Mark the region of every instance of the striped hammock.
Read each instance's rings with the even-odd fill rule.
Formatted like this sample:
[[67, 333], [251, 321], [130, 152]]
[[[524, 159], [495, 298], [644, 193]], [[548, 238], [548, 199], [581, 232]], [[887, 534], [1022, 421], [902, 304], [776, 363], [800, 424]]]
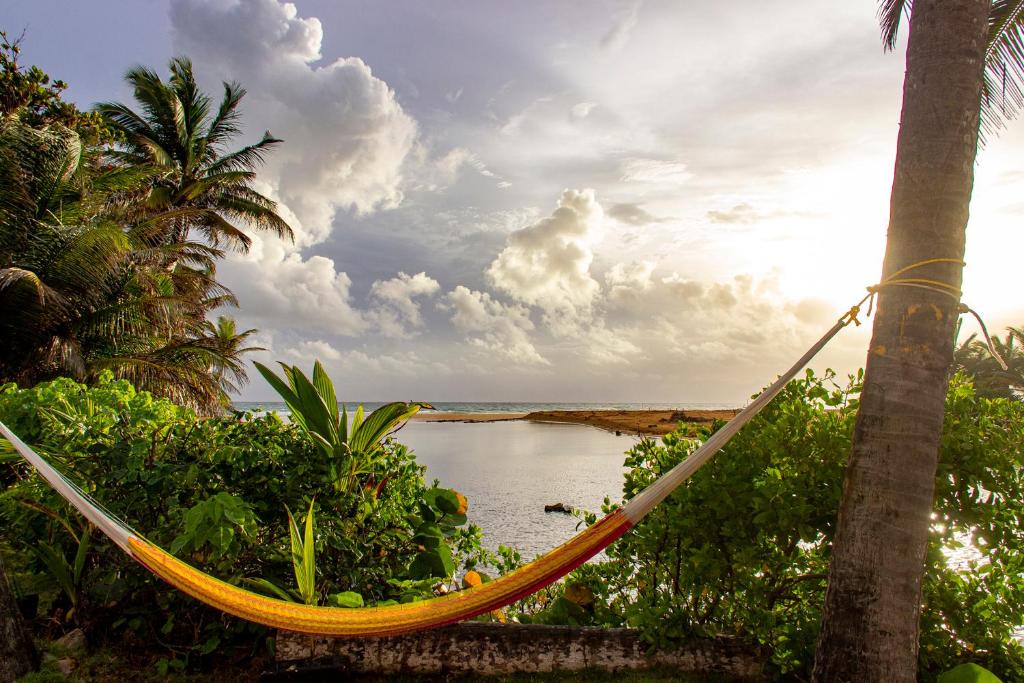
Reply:
[[68, 502], [131, 557], [169, 584], [202, 602], [234, 616], [271, 627], [307, 634], [340, 637], [373, 637], [394, 635], [429, 629], [465, 620], [510, 604], [557, 581], [617, 540], [702, 466], [747, 423], [845, 326], [856, 320], [857, 306], [844, 316], [786, 372], [692, 454], [621, 507], [561, 545], [527, 565], [487, 583], [433, 599], [381, 607], [341, 608], [310, 606], [269, 598], [221, 581], [185, 563], [155, 545], [99, 505], [0, 422], [0, 432], [37, 471]]

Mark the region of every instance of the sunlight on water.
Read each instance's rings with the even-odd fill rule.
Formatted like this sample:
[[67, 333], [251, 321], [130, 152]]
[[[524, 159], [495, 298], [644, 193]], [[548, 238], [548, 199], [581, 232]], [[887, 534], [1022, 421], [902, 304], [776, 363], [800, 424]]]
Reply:
[[598, 512], [605, 494], [617, 501], [621, 496], [624, 452], [638, 440], [586, 426], [520, 422], [474, 423], [440, 423], [412, 422], [401, 430], [399, 440], [414, 451], [419, 461], [428, 467], [427, 480], [439, 479], [442, 486], [454, 488], [465, 494], [470, 502], [468, 518], [485, 531], [485, 546], [495, 550], [499, 544], [517, 547], [527, 560], [568, 540], [576, 531], [580, 519], [568, 515], [544, 512], [544, 505], [560, 503]]

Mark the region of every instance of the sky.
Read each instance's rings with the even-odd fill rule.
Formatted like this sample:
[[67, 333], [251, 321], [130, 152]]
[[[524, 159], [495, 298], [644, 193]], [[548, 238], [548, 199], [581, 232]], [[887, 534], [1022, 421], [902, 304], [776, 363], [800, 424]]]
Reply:
[[[165, 72], [170, 57], [188, 55], [205, 90], [217, 96], [223, 81], [239, 81], [249, 93], [241, 105], [246, 129], [237, 146], [253, 142], [266, 130], [285, 140], [260, 171], [257, 189], [274, 198], [296, 232], [294, 243], [256, 232], [249, 253], [231, 255], [217, 270], [241, 304], [230, 312], [265, 350], [251, 358], [309, 366], [320, 358], [345, 400], [669, 402], [738, 405], [784, 370], [880, 277], [903, 81], [905, 36], [893, 53], [883, 52], [872, 1], [822, 3], [817, 0], [744, 0], [728, 3], [676, 0], [459, 1], [250, 0], [8, 0], [0, 8], [0, 28], [23, 37], [23, 60], [69, 83], [67, 97], [85, 108], [98, 101], [133, 102], [122, 75], [137, 63]], [[1024, 123], [1014, 121], [979, 154], [968, 238], [963, 300], [984, 315], [991, 329], [1024, 324], [1024, 303], [1006, 290], [1005, 277], [1018, 270], [1024, 239], [1018, 219], [1024, 210]], [[846, 374], [864, 363], [870, 325], [845, 330], [812, 365]], [[273, 400], [274, 393], [254, 372], [241, 400]]]

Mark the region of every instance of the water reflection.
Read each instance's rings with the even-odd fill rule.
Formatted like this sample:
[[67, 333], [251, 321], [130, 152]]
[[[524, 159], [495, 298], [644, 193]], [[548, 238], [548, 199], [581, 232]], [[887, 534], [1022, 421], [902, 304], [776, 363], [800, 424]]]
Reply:
[[598, 511], [605, 494], [616, 500], [621, 498], [624, 452], [638, 440], [634, 437], [622, 436], [587, 426], [522, 422], [477, 423], [444, 423], [412, 422], [400, 431], [399, 440], [415, 451], [418, 461], [428, 466], [427, 479], [438, 478], [442, 486], [454, 488], [464, 493], [470, 501], [469, 520], [484, 529], [486, 546], [494, 550], [500, 544], [516, 547], [527, 560], [558, 545], [575, 534], [579, 520], [573, 516], [544, 512], [544, 505], [561, 502], [576, 508]]

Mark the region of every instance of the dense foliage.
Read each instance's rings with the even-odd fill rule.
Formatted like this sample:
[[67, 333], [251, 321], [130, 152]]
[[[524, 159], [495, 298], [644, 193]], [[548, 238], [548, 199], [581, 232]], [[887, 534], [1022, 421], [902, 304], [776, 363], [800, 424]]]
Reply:
[[[735, 634], [764, 648], [780, 671], [806, 674], [811, 664], [826, 582], [830, 548], [856, 409], [860, 377], [841, 387], [830, 372], [821, 378], [809, 372], [804, 379], [791, 382], [777, 399], [698, 473], [607, 552], [610, 561], [579, 569], [572, 581], [587, 586], [597, 598], [583, 610], [567, 609], [564, 599], [557, 608], [577, 622], [636, 626], [655, 645], [691, 635]], [[1014, 627], [1024, 623], [1024, 455], [1024, 404], [1014, 400], [978, 398], [971, 384], [957, 376], [949, 389], [925, 581], [920, 654], [922, 675], [927, 680], [963, 661], [979, 662], [1009, 680], [1024, 679], [1024, 648], [1010, 639]], [[626, 500], [693, 451], [698, 444], [675, 433], [657, 442], [646, 440], [627, 453]]]
[[[979, 396], [994, 398], [1022, 398], [1024, 390], [1024, 329], [1016, 327], [1007, 327], [1005, 339], [993, 335], [990, 340], [992, 347], [990, 351], [989, 344], [972, 334], [956, 348], [954, 358], [954, 368], [970, 377]], [[992, 355], [993, 349], [1003, 364]]]
[[[450, 505], [463, 503], [453, 491], [428, 486], [412, 454], [391, 439], [382, 439], [379, 457], [350, 491], [336, 488], [336, 475], [313, 441], [300, 429], [272, 415], [235, 414], [226, 418], [198, 419], [193, 411], [141, 391], [107, 374], [92, 389], [65, 378], [21, 390], [10, 384], [0, 390], [0, 420], [44, 453], [88, 493], [155, 542], [214, 575], [231, 582], [286, 596], [296, 590], [288, 510], [294, 511], [300, 523], [311, 508], [315, 512], [313, 585], [300, 592], [310, 602], [347, 606], [432, 596], [438, 584], [450, 585], [455, 566], [472, 568], [480, 551], [480, 532]], [[190, 654], [207, 654], [227, 639], [250, 644], [260, 629], [212, 611], [162, 584], [96, 533], [18, 458], [10, 455], [0, 467], [0, 522], [2, 546], [23, 597], [39, 596], [38, 617], [62, 625], [71, 622], [86, 626], [92, 634], [107, 633], [162, 644], [181, 661]], [[432, 548], [445, 544], [451, 564], [441, 568], [423, 558], [423, 526], [428, 523], [441, 535]]]
[[168, 83], [148, 69], [133, 69], [127, 77], [144, 112], [139, 115], [124, 104], [107, 103], [88, 115], [60, 98], [65, 86], [34, 67], [26, 69], [18, 64], [19, 47], [4, 36], [0, 45], [0, 336], [6, 349], [0, 358], [0, 379], [26, 386], [61, 375], [92, 383], [106, 369], [138, 386], [206, 413], [215, 413], [227, 406], [227, 394], [248, 379], [241, 359], [253, 330], [238, 331], [229, 317], [211, 321], [214, 310], [237, 302], [215, 276], [223, 246], [244, 251], [251, 241], [240, 224], [290, 237], [290, 228], [276, 213], [276, 204], [253, 190], [254, 170], [277, 140], [267, 135], [255, 144], [230, 152], [226, 146], [239, 132], [239, 106], [245, 90], [228, 83], [218, 108], [197, 88], [188, 59], [173, 59]]

